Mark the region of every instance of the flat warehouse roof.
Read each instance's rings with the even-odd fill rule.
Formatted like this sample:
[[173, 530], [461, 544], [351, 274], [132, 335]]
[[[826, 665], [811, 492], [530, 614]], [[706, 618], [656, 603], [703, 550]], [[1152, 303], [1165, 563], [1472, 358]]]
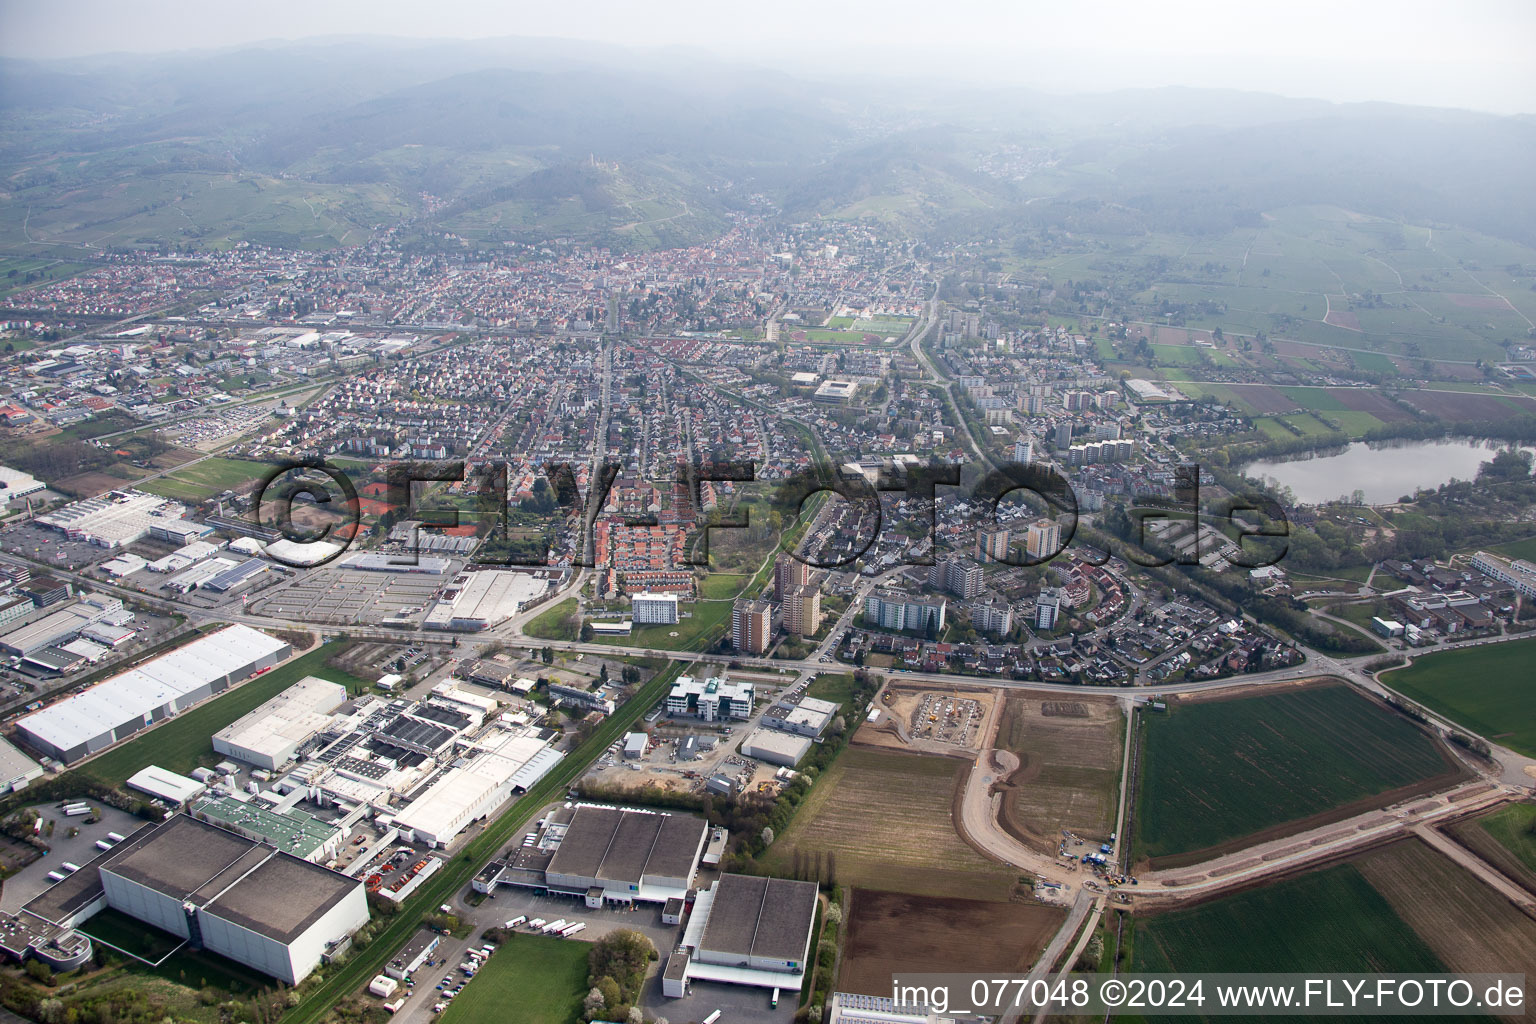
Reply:
[[287, 943], [311, 925], [362, 883], [215, 826], [178, 813], [160, 824], [140, 831], [112, 852], [102, 855], [101, 870], [125, 878], [176, 900], [192, 900], [214, 916]]
[[66, 751], [215, 681], [245, 668], [264, 658], [278, 655], [288, 649], [287, 643], [238, 623], [196, 640], [176, 650], [97, 684], [83, 693], [57, 703], [19, 720], [17, 725], [36, 738]]
[[156, 828], [143, 831], [123, 844], [102, 862], [102, 869], [177, 899], [185, 900], [252, 852], [262, 850], [261, 844], [182, 814], [172, 816]]
[[327, 726], [332, 713], [346, 701], [346, 687], [315, 676], [307, 676], [214, 735], [214, 739], [273, 757], [286, 753], [288, 747], [304, 742]]
[[704, 820], [689, 816], [583, 805], [577, 808], [549, 868], [550, 873], [582, 877], [603, 878], [637, 885], [647, 873], [681, 878], [688, 874], [706, 828]]
[[817, 885], [811, 882], [731, 874], [723, 874], [717, 883], [708, 921], [699, 945], [699, 950], [783, 960], [799, 960], [804, 954], [816, 906]]
[[300, 935], [362, 883], [290, 855], [275, 852], [258, 867], [212, 899], [203, 909], [211, 915], [252, 930], [287, 944]]

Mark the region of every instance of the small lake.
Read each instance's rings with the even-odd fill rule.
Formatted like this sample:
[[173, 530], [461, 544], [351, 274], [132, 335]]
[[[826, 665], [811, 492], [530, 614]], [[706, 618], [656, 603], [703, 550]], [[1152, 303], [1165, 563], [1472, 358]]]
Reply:
[[1253, 463], [1243, 468], [1244, 475], [1288, 487], [1299, 503], [1313, 504], [1351, 496], [1356, 489], [1363, 491], [1368, 504], [1388, 504], [1419, 489], [1434, 488], [1453, 479], [1468, 480], [1475, 478], [1481, 464], [1490, 460], [1504, 444], [1491, 441], [1458, 439], [1454, 440], [1352, 443], [1346, 449], [1325, 455]]

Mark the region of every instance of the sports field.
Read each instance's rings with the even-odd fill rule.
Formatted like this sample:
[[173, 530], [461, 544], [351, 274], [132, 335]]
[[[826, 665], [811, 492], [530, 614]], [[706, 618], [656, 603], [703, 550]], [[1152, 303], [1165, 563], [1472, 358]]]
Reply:
[[306, 676], [313, 675], [347, 685], [350, 691], [356, 692], [367, 685], [365, 681], [325, 665], [326, 660], [345, 646], [334, 642], [310, 652], [173, 718], [169, 721], [90, 761], [75, 770], [111, 785], [120, 785], [129, 777], [152, 763], [175, 772], [186, 773], [199, 765], [202, 755], [212, 755], [211, 735]]
[[1353, 865], [1347, 863], [1184, 909], [1149, 917], [1137, 922], [1132, 957], [1134, 971], [1200, 971], [1223, 972], [1266, 971], [1390, 972], [1443, 971], [1446, 966]]
[[1280, 687], [1260, 696], [1171, 702], [1167, 713], [1145, 712], [1137, 717], [1142, 729], [1136, 820], [1135, 858], [1150, 857], [1153, 867], [1172, 867], [1198, 862], [1242, 846], [1333, 820], [1452, 782], [1461, 771], [1436, 742], [1405, 718], [1338, 684]]
[[1382, 674], [1383, 684], [1489, 740], [1526, 755], [1536, 757], [1536, 702], [1531, 685], [1532, 665], [1536, 663], [1536, 637], [1416, 656], [1411, 665]]
[[957, 786], [971, 763], [966, 760], [849, 747], [816, 784], [787, 830], [759, 860], [770, 872], [789, 873], [796, 850], [819, 857], [828, 851], [834, 853], [837, 883], [935, 897], [960, 897], [995, 901], [1008, 899], [1019, 872], [984, 858], [965, 843], [953, 826], [952, 809]]
[[519, 933], [498, 949], [439, 1017], [442, 1024], [454, 1024], [495, 1020], [528, 1024], [567, 1024], [578, 1019], [587, 989], [589, 943]]

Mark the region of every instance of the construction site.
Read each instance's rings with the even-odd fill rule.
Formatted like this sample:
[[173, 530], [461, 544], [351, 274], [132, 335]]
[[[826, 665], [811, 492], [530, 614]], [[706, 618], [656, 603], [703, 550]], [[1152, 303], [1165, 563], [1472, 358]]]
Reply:
[[888, 683], [878, 695], [868, 717], [855, 735], [855, 742], [864, 745], [952, 756], [972, 756], [982, 748], [984, 738], [992, 731], [992, 721], [1000, 703], [998, 691], [971, 687], [949, 687], [941, 690]]

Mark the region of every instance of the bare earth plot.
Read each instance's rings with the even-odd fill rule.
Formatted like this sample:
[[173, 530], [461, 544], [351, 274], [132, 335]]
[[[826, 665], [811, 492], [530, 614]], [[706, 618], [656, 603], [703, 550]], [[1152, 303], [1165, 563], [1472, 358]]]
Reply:
[[830, 852], [834, 857], [837, 883], [930, 896], [1005, 901], [1011, 897], [1019, 871], [987, 859], [968, 846], [955, 829], [953, 817], [958, 788], [971, 766], [971, 761], [849, 747], [817, 783], [790, 826], [760, 859], [768, 870], [791, 873], [796, 852], [819, 858]]
[[858, 889], [852, 894], [841, 965], [837, 983], [838, 990], [871, 995], [889, 995], [892, 972], [983, 972], [1024, 973], [1039, 955], [1066, 917], [1066, 911], [1036, 904], [999, 904], [960, 899], [940, 899]]
[[1115, 826], [1125, 724], [1117, 701], [1110, 699], [1078, 698], [1049, 700], [1011, 694], [1004, 708], [994, 745], [1018, 756], [1021, 766], [997, 787], [1004, 793], [999, 821], [1009, 833], [1038, 851], [1054, 854], [1064, 828], [1085, 839], [1104, 841]]

